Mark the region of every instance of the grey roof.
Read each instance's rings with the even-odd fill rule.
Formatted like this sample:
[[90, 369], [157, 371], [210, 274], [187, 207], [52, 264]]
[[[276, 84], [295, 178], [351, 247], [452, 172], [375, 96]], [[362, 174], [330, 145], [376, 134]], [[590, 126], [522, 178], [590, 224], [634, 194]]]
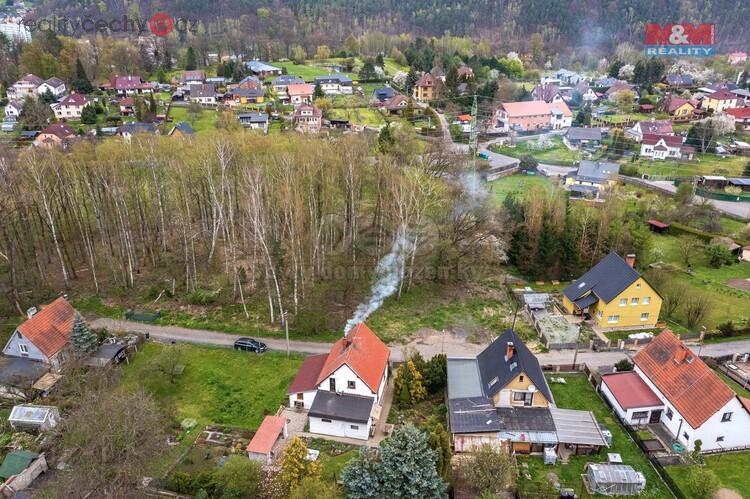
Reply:
[[486, 397], [472, 397], [449, 400], [449, 416], [450, 430], [453, 434], [462, 433], [470, 433], [497, 432], [501, 430], [500, 420], [492, 401]]
[[522, 295], [524, 303], [533, 309], [541, 308], [545, 308], [549, 300], [549, 293], [526, 293]]
[[[553, 402], [552, 396], [538, 361], [513, 330], [508, 329], [477, 356], [477, 362], [479, 369], [482, 388], [486, 396], [491, 397], [497, 393], [512, 380], [521, 373], [525, 373], [534, 384], [537, 390], [541, 392], [549, 402]], [[506, 358], [507, 346], [510, 342], [514, 345], [514, 353], [510, 358]]]
[[574, 301], [577, 306], [582, 309], [589, 307], [598, 301], [597, 296], [593, 293], [584, 296]]
[[691, 75], [685, 74], [670, 74], [666, 76], [666, 80], [669, 85], [685, 85], [690, 86], [694, 84], [694, 81]]
[[352, 85], [352, 80], [348, 77], [343, 75], [333, 74], [332, 75], [322, 76], [316, 76], [314, 80], [316, 84], [317, 83], [338, 83], [347, 86]]
[[230, 94], [233, 96], [248, 97], [253, 97], [255, 98], [264, 96], [264, 92], [263, 89], [257, 88], [236, 88], [228, 92]]
[[296, 84], [300, 84], [304, 83], [304, 79], [298, 76], [294, 75], [282, 75], [272, 80], [272, 85], [277, 85], [275, 86], [283, 85]]
[[586, 160], [582, 160], [579, 165], [576, 175], [577, 180], [582, 181], [602, 183], [619, 174], [619, 164], [615, 163], [594, 161]]
[[0, 356], [0, 384], [21, 387], [29, 387], [49, 370], [49, 366], [41, 362], [19, 357]]
[[174, 130], [178, 130], [183, 133], [187, 135], [192, 135], [196, 132], [195, 131], [188, 123], [184, 122], [179, 123], [172, 128], [174, 129], [170, 132], [171, 134]]
[[555, 432], [556, 428], [549, 408], [535, 407], [497, 407], [496, 412], [501, 423], [502, 429], [506, 431], [532, 431]]
[[596, 127], [590, 128], [572, 127], [567, 130], [566, 137], [570, 140], [598, 140], [600, 141], [602, 137], [601, 128]]
[[549, 409], [553, 420], [558, 440], [561, 443], [598, 446], [603, 447], [607, 446], [598, 424], [592, 412], [567, 409], [561, 409], [553, 407]]
[[448, 399], [456, 399], [470, 397], [478, 397], [483, 396], [482, 388], [476, 359], [469, 359], [449, 358], [447, 361], [448, 395]]
[[208, 84], [190, 84], [190, 97], [215, 97], [216, 91], [214, 85], [206, 83]]
[[395, 95], [393, 88], [389, 87], [380, 87], [382, 88], [377, 88], [373, 91], [373, 95], [378, 101], [383, 102], [389, 99]]
[[596, 194], [600, 189], [596, 186], [574, 184], [569, 187], [571, 191], [585, 194], [589, 193]]
[[118, 133], [127, 133], [131, 134], [140, 133], [158, 133], [158, 129], [156, 125], [152, 123], [138, 122], [133, 122], [129, 123], [126, 123], [118, 127]]
[[368, 423], [370, 416], [372, 407], [374, 402], [374, 398], [333, 392], [322, 390], [317, 390], [314, 400], [309, 412], [309, 416], [327, 418], [357, 423]]
[[277, 71], [281, 71], [281, 68], [268, 64], [262, 61], [250, 61], [245, 63], [246, 67], [248, 67], [251, 71], [256, 72], [264, 72]]
[[639, 278], [640, 274], [626, 263], [617, 253], [611, 252], [581, 277], [573, 282], [563, 291], [566, 297], [572, 301], [578, 300], [591, 292], [606, 303], [608, 303]]
[[125, 349], [125, 345], [111, 344], [103, 344], [94, 352], [90, 356], [90, 357], [110, 360], [115, 358], [121, 351]]
[[239, 122], [248, 123], [258, 123], [262, 124], [268, 122], [268, 116], [266, 113], [258, 112], [249, 112], [247, 113], [242, 113], [238, 115]]
[[750, 186], [750, 178], [729, 178], [728, 180], [730, 184], [738, 186]]

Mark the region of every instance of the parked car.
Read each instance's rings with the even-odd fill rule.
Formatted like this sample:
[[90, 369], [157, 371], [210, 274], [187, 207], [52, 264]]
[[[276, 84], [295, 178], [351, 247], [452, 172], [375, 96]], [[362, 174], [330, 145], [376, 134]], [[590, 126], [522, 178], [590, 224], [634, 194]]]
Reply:
[[234, 344], [234, 349], [244, 351], [250, 351], [258, 353], [264, 353], [267, 349], [267, 345], [252, 338], [244, 337], [236, 340]]

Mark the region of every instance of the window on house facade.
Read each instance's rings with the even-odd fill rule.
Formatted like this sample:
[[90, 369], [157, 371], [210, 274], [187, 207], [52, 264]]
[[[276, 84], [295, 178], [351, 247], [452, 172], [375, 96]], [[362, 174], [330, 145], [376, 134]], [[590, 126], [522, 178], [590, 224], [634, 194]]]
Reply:
[[597, 318], [600, 319], [602, 318], [603, 314], [603, 313], [600, 309], [597, 313]]
[[626, 306], [627, 302], [627, 298], [623, 298], [619, 300], [619, 306]]
[[356, 383], [357, 382], [349, 380], [351, 381], [347, 381], [347, 388], [352, 390], [356, 389]]
[[686, 433], [688, 432], [683, 432], [683, 436], [686, 441], [689, 441], [690, 438], [688, 434]]
[[671, 408], [668, 408], [666, 413], [666, 417], [670, 420], [672, 420], [673, 416], [673, 412]]
[[725, 412], [722, 416], [722, 422], [730, 422], [732, 419], [732, 412]]
[[648, 417], [649, 412], [647, 411], [637, 411], [639, 412], [634, 412], [632, 416], [632, 419], [636, 420], [645, 419]]
[[612, 315], [608, 316], [608, 323], [615, 323], [619, 322], [619, 315]]
[[639, 303], [639, 299], [638, 297], [634, 297], [632, 298], [631, 299], [631, 305], [637, 305]]
[[332, 422], [331, 419], [322, 418], [321, 421], [325, 423], [330, 423]]
[[642, 302], [645, 306], [646, 305], [650, 304], [650, 296], [646, 296], [642, 298], [644, 299], [643, 300]]
[[640, 319], [641, 321], [645, 321], [648, 320], [649, 316], [649, 313], [641, 313]]
[[350, 429], [355, 430], [359, 430], [359, 426], [357, 425], [350, 425]]
[[716, 442], [723, 442], [724, 440], [724, 436], [719, 436], [716, 438]]
[[18, 339], [22, 339], [22, 335], [21, 333], [17, 331], [16, 334], [16, 335]]
[[524, 381], [524, 377], [525, 376], [521, 375], [519, 377], [519, 382], [523, 382]]
[[19, 343], [19, 350], [21, 354], [28, 354], [28, 348], [26, 344], [21, 343], [20, 345]]
[[640, 289], [641, 285], [640, 283], [637, 283], [636, 286], [637, 289]]

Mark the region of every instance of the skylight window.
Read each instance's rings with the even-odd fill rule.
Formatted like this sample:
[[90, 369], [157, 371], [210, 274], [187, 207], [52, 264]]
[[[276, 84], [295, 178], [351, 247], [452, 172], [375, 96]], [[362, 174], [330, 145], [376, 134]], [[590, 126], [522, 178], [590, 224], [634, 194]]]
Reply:
[[498, 377], [494, 377], [489, 383], [489, 387], [491, 387], [499, 381]]
[[578, 284], [578, 288], [580, 289], [584, 287], [587, 284], [584, 282], [582, 282]]
[[517, 366], [517, 362], [514, 362], [510, 364], [509, 368], [512, 372]]

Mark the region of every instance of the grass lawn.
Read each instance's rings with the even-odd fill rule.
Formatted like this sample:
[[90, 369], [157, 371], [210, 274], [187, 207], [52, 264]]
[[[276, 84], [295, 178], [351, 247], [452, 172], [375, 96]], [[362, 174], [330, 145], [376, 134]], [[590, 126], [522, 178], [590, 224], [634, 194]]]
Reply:
[[[750, 278], [750, 263], [742, 262], [716, 269], [709, 266], [707, 257], [702, 249], [697, 249], [692, 258], [694, 275], [690, 276], [685, 272], [678, 272], [674, 274], [675, 279], [683, 282], [693, 291], [698, 291], [706, 293], [712, 298], [713, 305], [705, 324], [710, 330], [718, 325], [729, 320], [739, 321], [740, 319], [750, 317], [750, 294], [735, 288], [730, 287], [725, 284], [728, 279], [737, 278]], [[652, 255], [654, 260], [661, 260], [672, 263], [681, 269], [685, 268], [680, 252], [683, 239], [679, 236], [665, 235], [655, 235], [652, 239]], [[675, 319], [682, 324], [686, 322], [679, 310]]]
[[[565, 378], [566, 384], [549, 383], [557, 407], [592, 411], [599, 422], [604, 424], [613, 434], [613, 445], [607, 452], [619, 453], [623, 457], [623, 462], [646, 475], [647, 487], [641, 497], [656, 498], [672, 498], [671, 493], [635, 443], [621, 426], [610, 410], [599, 397], [583, 375], [572, 374], [559, 376]], [[541, 457], [527, 457], [519, 458], [519, 463], [527, 463], [532, 477], [553, 472], [559, 477], [562, 487], [573, 487], [581, 498], [590, 497], [582, 483], [581, 476], [584, 472], [584, 465], [589, 462], [606, 462], [606, 455], [603, 450], [601, 455], [572, 457], [568, 464], [544, 465]], [[520, 481], [525, 481], [522, 474]]]
[[198, 133], [216, 129], [217, 114], [214, 110], [208, 109], [203, 109], [198, 116], [194, 124], [192, 123], [188, 113], [188, 108], [184, 107], [173, 107], [170, 108], [169, 117], [172, 121], [169, 125], [170, 128], [180, 122], [186, 122]]
[[515, 157], [520, 157], [529, 155], [541, 162], [553, 162], [558, 161], [568, 163], [575, 161], [580, 161], [583, 157], [583, 152], [579, 150], [569, 150], [563, 143], [561, 137], [556, 136], [546, 140], [553, 146], [547, 148], [537, 147], [538, 140], [534, 139], [518, 141], [512, 146], [496, 146], [491, 149], [495, 152]]
[[[313, 63], [310, 61], [303, 65], [297, 64], [292, 61], [287, 61], [285, 62], [274, 63], [274, 65], [287, 69], [287, 74], [299, 76], [307, 82], [312, 82], [316, 76], [324, 76], [330, 74], [331, 72], [330, 68], [324, 67], [317, 64], [322, 64], [326, 61], [316, 61]], [[350, 73], [341, 73], [353, 79], [356, 79], [356, 74]]]
[[517, 174], [500, 178], [489, 183], [489, 188], [492, 193], [494, 198], [499, 206], [503, 203], [508, 194], [523, 194], [536, 187], [552, 190], [554, 186], [553, 182], [548, 178], [541, 175], [533, 175]]
[[743, 397], [750, 398], [750, 391], [746, 390], [745, 388], [722, 372], [717, 370], [716, 373], [736, 394]]
[[258, 428], [265, 414], [274, 413], [285, 400], [286, 392], [301, 364], [302, 356], [294, 355], [289, 359], [283, 354], [269, 352], [260, 355], [223, 348], [216, 348], [182, 344], [183, 352], [179, 363], [185, 366], [184, 372], [175, 378], [175, 382], [171, 384], [165, 375], [152, 371], [153, 360], [166, 348], [173, 348], [162, 344], [149, 342], [134, 357], [132, 362], [124, 367], [123, 386], [141, 388], [153, 396], [165, 409], [173, 411], [178, 421], [187, 418], [196, 418], [199, 427], [211, 423], [250, 428]]
[[378, 127], [386, 123], [382, 114], [378, 111], [374, 109], [363, 107], [358, 108], [335, 108], [330, 110], [327, 114], [329, 119], [348, 119], [351, 124], [365, 125], [372, 127]]
[[[747, 471], [750, 470], [750, 452], [740, 452], [706, 457], [706, 467], [712, 470], [717, 476], [720, 482], [720, 486], [737, 491], [744, 498], [750, 497], [750, 476]], [[692, 494], [690, 489], [687, 485], [687, 481], [690, 472], [691, 466], [671, 466], [666, 468], [668, 473], [678, 485], [686, 497], [698, 499], [700, 498]]]
[[690, 162], [666, 161], [655, 161], [647, 159], [639, 159], [629, 164], [637, 166], [640, 173], [661, 176], [669, 176], [673, 177], [682, 176], [705, 175], [709, 174], [735, 176], [741, 176], [744, 167], [747, 162], [747, 157], [741, 156], [731, 156], [724, 158], [719, 157], [714, 154], [706, 154], [698, 153], [695, 160]]

